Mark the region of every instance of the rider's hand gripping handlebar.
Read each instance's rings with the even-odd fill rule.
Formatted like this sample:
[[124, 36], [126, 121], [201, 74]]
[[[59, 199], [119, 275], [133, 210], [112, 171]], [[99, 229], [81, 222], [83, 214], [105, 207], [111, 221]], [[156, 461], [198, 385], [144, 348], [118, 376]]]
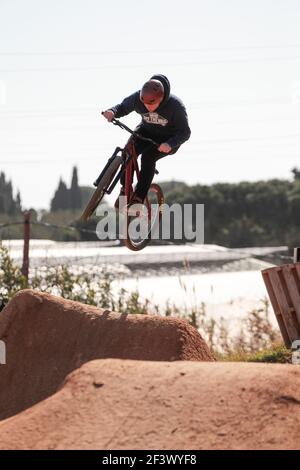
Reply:
[[[115, 125], [116, 125], [125, 130], [134, 136], [146, 142], [148, 142], [157, 147], [158, 148], [160, 144], [159, 144], [152, 139], [150, 138], [145, 137], [138, 133], [139, 132], [134, 131], [127, 126], [116, 118], [114, 118], [109, 122], [111, 122]], [[104, 113], [105, 112], [101, 112], [102, 116]]]

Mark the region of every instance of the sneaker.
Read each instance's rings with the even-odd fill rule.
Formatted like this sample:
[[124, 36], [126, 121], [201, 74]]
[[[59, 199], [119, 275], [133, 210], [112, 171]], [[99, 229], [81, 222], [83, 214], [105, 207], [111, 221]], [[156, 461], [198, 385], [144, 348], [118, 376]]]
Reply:
[[128, 205], [139, 204], [143, 204], [144, 200], [144, 199], [140, 197], [134, 192], [130, 200], [130, 204]]
[[123, 198], [125, 195], [125, 188], [123, 187], [121, 187], [120, 193], [118, 197], [115, 202], [114, 206], [116, 210], [119, 210], [119, 199], [122, 195]]

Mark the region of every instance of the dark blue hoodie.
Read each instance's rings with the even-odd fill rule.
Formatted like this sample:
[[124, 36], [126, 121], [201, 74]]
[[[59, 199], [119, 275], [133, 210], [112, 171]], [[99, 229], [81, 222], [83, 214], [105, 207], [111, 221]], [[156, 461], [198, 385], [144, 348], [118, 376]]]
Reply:
[[168, 79], [163, 75], [154, 75], [150, 78], [161, 81], [164, 87], [164, 98], [155, 112], [149, 112], [140, 99], [140, 90], [134, 93], [123, 100], [122, 103], [110, 108], [115, 113], [115, 117], [118, 118], [127, 115], [132, 112], [135, 111], [143, 117], [139, 127], [143, 134], [151, 137], [159, 143], [168, 143], [173, 149], [177, 148], [187, 140], [189, 139], [191, 133], [188, 122], [186, 110], [181, 100], [170, 93], [170, 84]]

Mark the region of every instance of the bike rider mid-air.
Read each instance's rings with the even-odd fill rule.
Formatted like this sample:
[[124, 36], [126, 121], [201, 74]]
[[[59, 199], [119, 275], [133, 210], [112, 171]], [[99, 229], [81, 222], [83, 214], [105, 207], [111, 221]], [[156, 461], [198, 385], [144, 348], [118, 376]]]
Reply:
[[[151, 77], [143, 86], [141, 90], [134, 93], [126, 98], [119, 104], [105, 111], [103, 115], [109, 122], [113, 119], [122, 117], [134, 111], [141, 115], [142, 119], [136, 130], [140, 134], [145, 137], [151, 138], [159, 144], [158, 148], [146, 142], [136, 139], [135, 146], [137, 155], [141, 155], [141, 166], [140, 177], [129, 204], [143, 203], [148, 191], [155, 173], [155, 169], [156, 161], [168, 155], [175, 154], [183, 143], [189, 139], [191, 133], [188, 122], [188, 119], [185, 107], [180, 99], [174, 95], [170, 93], [170, 84], [168, 79], [163, 75], [158, 74]], [[125, 195], [125, 173], [121, 179], [121, 189], [120, 194], [115, 203], [116, 210], [119, 206], [119, 197]]]

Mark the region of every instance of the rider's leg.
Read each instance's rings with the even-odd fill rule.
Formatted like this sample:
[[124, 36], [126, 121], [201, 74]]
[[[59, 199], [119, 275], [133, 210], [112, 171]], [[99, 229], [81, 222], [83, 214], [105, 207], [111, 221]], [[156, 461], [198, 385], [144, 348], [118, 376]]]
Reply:
[[136, 186], [134, 195], [143, 200], [144, 200], [147, 194], [153, 179], [155, 173], [156, 163], [159, 159], [164, 158], [177, 152], [178, 148], [174, 149], [167, 154], [158, 152], [158, 150], [152, 146], [146, 148], [143, 152], [141, 156], [141, 166], [140, 177], [138, 182]]
[[[116, 210], [119, 210], [119, 205], [120, 201], [119, 200], [120, 196], [125, 196], [125, 183], [126, 173], [125, 170], [121, 176], [120, 181], [121, 186], [120, 191], [120, 192], [115, 202], [114, 206]], [[135, 144], [135, 150], [137, 155], [138, 155], [143, 152], [146, 147], [149, 147], [149, 144], [142, 141], [136, 141]]]
[[136, 186], [134, 195], [143, 200], [144, 200], [146, 196], [154, 176], [155, 172], [155, 167], [156, 159], [159, 155], [158, 151], [154, 148], [150, 147], [143, 152], [141, 156], [141, 163], [140, 176]]

